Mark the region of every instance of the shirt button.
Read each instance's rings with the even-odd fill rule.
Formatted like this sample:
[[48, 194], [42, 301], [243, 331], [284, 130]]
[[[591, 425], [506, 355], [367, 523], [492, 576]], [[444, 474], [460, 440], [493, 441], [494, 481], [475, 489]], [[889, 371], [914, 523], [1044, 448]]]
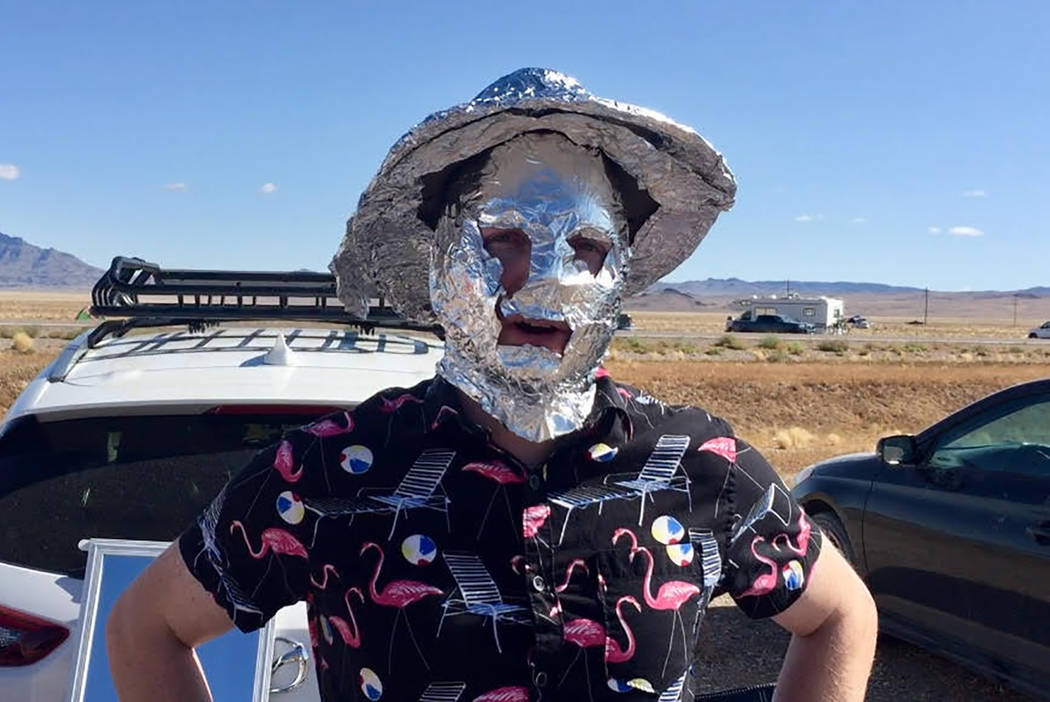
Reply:
[[541, 575], [537, 575], [533, 577], [532, 582], [533, 588], [537, 591], [542, 592], [545, 588], [545, 582]]
[[542, 484], [542, 479], [537, 475], [534, 474], [529, 477], [528, 482], [529, 487], [533, 490], [539, 490]]
[[545, 687], [547, 680], [547, 674], [543, 671], [538, 671], [534, 673], [533, 680], [534, 683], [537, 688], [541, 688]]

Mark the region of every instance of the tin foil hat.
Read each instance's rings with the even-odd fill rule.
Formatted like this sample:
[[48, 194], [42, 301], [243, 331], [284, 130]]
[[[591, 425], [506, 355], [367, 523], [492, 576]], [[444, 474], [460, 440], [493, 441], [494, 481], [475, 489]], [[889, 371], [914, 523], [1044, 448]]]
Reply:
[[618, 185], [632, 235], [630, 268], [624, 294], [637, 294], [679, 265], [698, 246], [719, 213], [734, 205], [735, 181], [722, 156], [696, 131], [652, 110], [594, 96], [572, 77], [549, 69], [522, 68], [493, 82], [471, 101], [428, 116], [395, 143], [359, 202], [357, 211], [347, 223], [346, 234], [330, 266], [337, 279], [339, 297], [352, 315], [365, 317], [368, 299], [381, 295], [403, 317], [423, 323], [436, 322], [430, 303], [428, 276], [436, 225], [445, 204], [445, 190], [465, 162], [519, 135], [530, 132], [557, 132], [578, 145], [600, 150], [623, 174]]

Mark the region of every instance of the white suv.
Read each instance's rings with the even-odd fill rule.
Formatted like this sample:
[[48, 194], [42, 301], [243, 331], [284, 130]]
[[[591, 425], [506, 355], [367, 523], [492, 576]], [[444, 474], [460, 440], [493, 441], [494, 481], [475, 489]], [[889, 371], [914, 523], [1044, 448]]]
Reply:
[[[265, 316], [339, 318], [339, 305], [330, 306], [334, 280], [308, 281], [266, 306], [259, 295], [287, 283], [282, 273], [267, 280], [247, 279], [260, 274], [227, 273], [221, 281], [195, 282], [190, 270], [164, 279], [164, 271], [134, 259], [117, 259], [93, 293], [96, 309], [111, 314], [119, 308], [136, 317], [124, 323], [110, 321], [74, 340], [20, 395], [0, 425], [0, 688], [4, 700], [51, 702], [68, 698], [75, 663], [85, 556], [76, 546], [81, 539], [96, 537], [169, 541], [175, 538], [254, 452], [274, 441], [282, 431], [337, 408], [349, 408], [386, 387], [412, 385], [432, 375], [442, 346], [419, 338], [314, 325], [226, 326], [202, 329], [201, 320]], [[284, 639], [274, 654], [293, 664], [275, 672], [273, 686], [297, 685], [285, 693], [271, 693], [271, 701], [296, 702], [319, 699], [312, 663], [302, 664], [310, 649], [304, 604], [279, 611], [275, 621], [277, 636]], [[194, 330], [135, 331], [136, 326], [192, 321]], [[237, 282], [242, 296], [231, 314], [226, 289]], [[157, 289], [171, 298], [170, 306], [145, 299]], [[206, 291], [210, 285], [224, 294], [178, 293], [183, 287]], [[308, 303], [299, 309], [289, 305], [298, 298]]]
[[1050, 338], [1050, 321], [1047, 321], [1039, 327], [1031, 329], [1028, 334], [1028, 338]]

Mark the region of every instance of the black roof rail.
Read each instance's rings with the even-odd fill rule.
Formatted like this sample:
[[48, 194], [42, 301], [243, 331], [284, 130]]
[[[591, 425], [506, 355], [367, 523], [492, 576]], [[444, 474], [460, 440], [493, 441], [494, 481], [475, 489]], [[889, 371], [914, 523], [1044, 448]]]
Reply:
[[104, 321], [88, 336], [87, 347], [92, 347], [109, 335], [121, 336], [131, 328], [149, 326], [187, 325], [193, 332], [224, 321], [267, 320], [325, 321], [348, 325], [370, 334], [376, 327], [428, 332], [444, 337], [440, 326], [418, 324], [402, 319], [380, 298], [379, 304], [371, 306], [365, 320], [351, 317], [336, 296], [336, 280], [332, 274], [306, 271], [278, 272], [166, 269], [142, 259], [117, 256], [92, 289], [91, 315], [98, 317], [121, 317], [125, 319]]

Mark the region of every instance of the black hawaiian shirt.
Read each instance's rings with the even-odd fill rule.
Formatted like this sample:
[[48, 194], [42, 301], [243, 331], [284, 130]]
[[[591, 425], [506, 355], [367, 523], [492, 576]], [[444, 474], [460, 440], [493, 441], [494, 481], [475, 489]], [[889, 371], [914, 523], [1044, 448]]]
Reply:
[[393, 389], [294, 431], [254, 458], [180, 538], [181, 555], [195, 576], [244, 632], [259, 628], [282, 607], [305, 599], [322, 698], [328, 702], [383, 699], [479, 702], [529, 700], [693, 700], [691, 680], [701, 621], [711, 596], [727, 591], [750, 617], [766, 617], [782, 611], [800, 597], [820, 547], [820, 536], [761, 454], [734, 436], [727, 423], [696, 408], [670, 406], [600, 374], [594, 411], [583, 429], [559, 439], [547, 463], [532, 471], [488, 440], [487, 432], [461, 416], [456, 390], [440, 377], [407, 389]]

